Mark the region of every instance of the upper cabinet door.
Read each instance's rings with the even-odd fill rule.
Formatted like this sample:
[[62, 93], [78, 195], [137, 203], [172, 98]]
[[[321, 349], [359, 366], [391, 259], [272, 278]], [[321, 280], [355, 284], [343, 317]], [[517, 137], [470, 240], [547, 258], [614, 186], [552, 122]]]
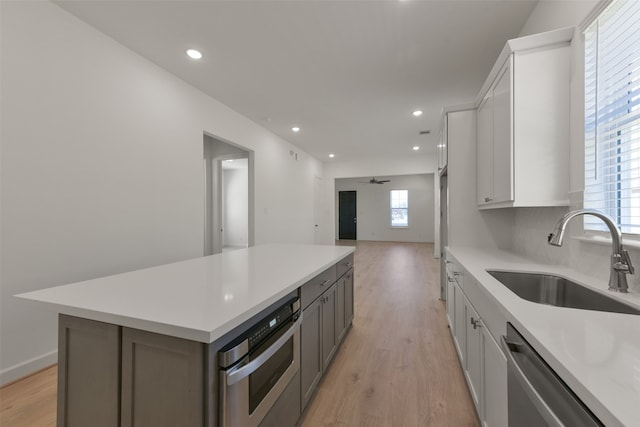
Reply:
[[490, 89], [477, 111], [477, 175], [477, 201], [478, 205], [483, 205], [492, 201], [492, 190], [491, 186], [492, 178], [492, 156], [493, 112], [493, 91]]
[[511, 101], [512, 88], [511, 81], [511, 68], [510, 61], [507, 60], [493, 87], [493, 152], [492, 172], [493, 192], [492, 203], [504, 202], [513, 200], [513, 159], [511, 121], [512, 114]]
[[566, 28], [508, 41], [487, 79], [481, 93], [482, 99], [477, 108], [477, 203], [480, 209], [518, 207], [568, 206], [569, 160], [568, 156], [570, 81], [570, 43], [573, 36], [573, 28]]

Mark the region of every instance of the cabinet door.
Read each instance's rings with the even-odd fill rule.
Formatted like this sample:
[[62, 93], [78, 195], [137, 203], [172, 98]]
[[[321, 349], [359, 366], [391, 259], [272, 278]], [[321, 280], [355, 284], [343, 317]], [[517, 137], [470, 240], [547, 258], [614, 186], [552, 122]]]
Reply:
[[203, 426], [204, 419], [204, 344], [194, 341], [128, 328], [122, 328], [122, 384], [121, 427], [134, 426], [138, 427], [149, 426]]
[[481, 350], [481, 322], [478, 315], [466, 298], [465, 300], [466, 340], [465, 344], [466, 358], [466, 373], [470, 387], [471, 395], [482, 419], [481, 407], [481, 375], [482, 369]]
[[353, 270], [348, 271], [344, 276], [345, 280], [345, 329], [349, 327], [353, 321], [354, 315], [354, 274]]
[[337, 286], [335, 284], [320, 297], [323, 301], [322, 308], [322, 355], [323, 359], [322, 367], [324, 372], [327, 368], [335, 352], [336, 346], [335, 324], [336, 308], [336, 292]]
[[507, 382], [507, 361], [499, 346], [493, 339], [487, 330], [483, 327], [482, 334], [482, 351], [483, 367], [482, 376], [483, 422], [483, 426], [488, 427], [508, 427]]
[[455, 294], [455, 326], [454, 324], [455, 337], [454, 341], [463, 369], [466, 367], [465, 338], [466, 331], [465, 322], [465, 310], [464, 295], [457, 283], [454, 282]]
[[512, 136], [512, 105], [511, 100], [512, 88], [511, 69], [510, 60], [508, 60], [499, 74], [493, 87], [493, 160], [492, 164], [493, 202], [513, 201], [513, 159]]
[[58, 393], [57, 425], [61, 427], [86, 426], [118, 426], [120, 397], [119, 380], [120, 354], [120, 326], [61, 314], [59, 318]]
[[477, 110], [477, 150], [476, 154], [477, 170], [477, 205], [483, 205], [492, 201], [492, 190], [491, 186], [492, 176], [492, 156], [493, 122], [493, 104], [492, 91], [491, 88]]
[[322, 375], [322, 297], [319, 297], [303, 311], [303, 320], [301, 326], [301, 337], [300, 341], [301, 349], [301, 410], [304, 410], [312, 395]]
[[336, 284], [336, 300], [335, 323], [335, 331], [336, 343], [339, 343], [342, 339], [346, 330], [345, 327], [345, 278], [344, 276], [340, 278]]
[[455, 300], [456, 296], [455, 291], [454, 280], [451, 276], [447, 274], [446, 276], [447, 284], [447, 298], [446, 302], [447, 312], [447, 318], [450, 328], [452, 336], [455, 336]]

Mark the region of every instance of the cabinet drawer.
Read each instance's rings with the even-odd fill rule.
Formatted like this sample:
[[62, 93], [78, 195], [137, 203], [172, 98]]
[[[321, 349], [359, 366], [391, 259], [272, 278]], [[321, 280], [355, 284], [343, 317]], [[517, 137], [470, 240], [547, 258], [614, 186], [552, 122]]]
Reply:
[[470, 276], [465, 282], [464, 291], [467, 297], [472, 304], [488, 330], [496, 342], [499, 342], [500, 337], [506, 334], [506, 325], [507, 319], [501, 308], [495, 300], [494, 302], [491, 298], [481, 286], [476, 279]]
[[302, 308], [304, 309], [308, 306], [319, 296], [331, 286], [336, 280], [336, 266], [334, 265], [321, 273], [303, 285], [302, 286], [300, 291]]
[[338, 278], [345, 274], [349, 269], [353, 267], [354, 263], [354, 258], [353, 254], [350, 254], [336, 264], [337, 270], [337, 275], [336, 277]]

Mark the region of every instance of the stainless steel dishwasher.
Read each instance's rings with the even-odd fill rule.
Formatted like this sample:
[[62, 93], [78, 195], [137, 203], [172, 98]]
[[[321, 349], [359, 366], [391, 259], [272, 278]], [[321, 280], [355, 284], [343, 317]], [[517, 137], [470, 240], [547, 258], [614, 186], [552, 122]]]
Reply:
[[604, 426], [593, 413], [589, 410], [510, 323], [507, 323], [507, 336], [502, 338], [502, 344], [508, 359], [508, 424], [513, 427], [566, 426]]

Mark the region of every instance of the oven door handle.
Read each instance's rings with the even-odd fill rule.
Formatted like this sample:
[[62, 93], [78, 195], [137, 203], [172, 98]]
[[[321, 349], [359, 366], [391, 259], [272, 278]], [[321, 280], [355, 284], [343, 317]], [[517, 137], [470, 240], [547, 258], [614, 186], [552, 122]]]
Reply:
[[501, 336], [501, 342], [502, 346], [506, 353], [509, 364], [514, 368], [513, 373], [527, 395], [539, 413], [545, 420], [549, 426], [556, 427], [564, 427], [564, 425], [544, 400], [526, 376], [518, 362], [512, 354], [512, 346], [520, 346], [508, 342], [505, 336]]
[[225, 373], [227, 386], [230, 386], [240, 381], [250, 375], [263, 365], [270, 358], [298, 331], [302, 321], [303, 315], [301, 310], [298, 318], [288, 330], [275, 342], [264, 351], [256, 358], [247, 364], [240, 367], [234, 368]]

